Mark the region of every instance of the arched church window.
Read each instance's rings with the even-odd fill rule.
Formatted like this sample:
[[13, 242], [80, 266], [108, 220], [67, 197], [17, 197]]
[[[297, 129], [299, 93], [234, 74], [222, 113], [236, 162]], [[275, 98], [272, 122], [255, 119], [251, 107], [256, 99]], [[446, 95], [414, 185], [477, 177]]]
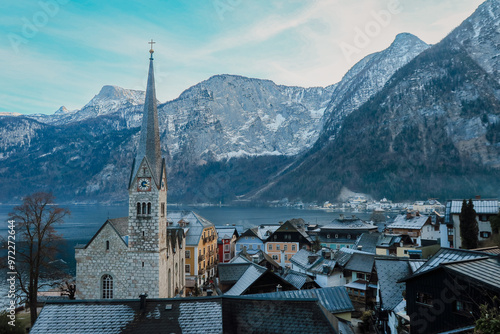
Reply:
[[137, 203], [137, 215], [140, 215], [141, 213], [141, 204], [139, 203]]
[[148, 203], [147, 206], [147, 214], [150, 215], [151, 213], [151, 203]]
[[142, 203], [142, 214], [146, 214], [146, 203]]
[[105, 299], [112, 299], [113, 297], [113, 279], [111, 275], [105, 274], [107, 275], [103, 275], [101, 279], [102, 291], [102, 298]]
[[110, 244], [108, 239], [106, 242], [106, 250], [109, 250], [110, 248]]

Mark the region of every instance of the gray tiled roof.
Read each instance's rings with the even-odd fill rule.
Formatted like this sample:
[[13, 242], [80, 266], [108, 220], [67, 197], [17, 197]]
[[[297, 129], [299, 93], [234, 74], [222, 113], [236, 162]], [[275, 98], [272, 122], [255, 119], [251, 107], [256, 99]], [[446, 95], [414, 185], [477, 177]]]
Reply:
[[446, 269], [459, 275], [466, 276], [498, 290], [500, 290], [500, 259], [497, 257], [487, 257], [485, 258], [480, 258], [471, 260], [442, 264]]
[[121, 217], [123, 218], [108, 219], [108, 220], [114, 227], [117, 231], [122, 237], [128, 235], [128, 217]]
[[210, 221], [192, 211], [183, 211], [167, 210], [167, 221], [169, 222], [169, 226], [180, 227], [179, 222], [182, 221], [188, 223], [186, 227], [190, 228], [189, 229], [186, 235], [186, 246], [196, 246], [198, 245], [204, 229], [213, 225]]
[[233, 296], [237, 296], [241, 295], [258, 279], [268, 270], [263, 267], [253, 264], [251, 264], [239, 279], [233, 287], [224, 294], [226, 295]]
[[381, 303], [381, 307], [387, 310], [393, 310], [403, 299], [403, 292], [406, 288], [406, 283], [396, 283], [400, 280], [408, 276], [412, 273], [410, 266], [409, 261], [405, 260], [391, 259], [375, 259], [375, 265], [377, 272], [379, 288], [380, 288]]
[[49, 303], [43, 309], [30, 333], [72, 334], [77, 333], [135, 333], [139, 334], [154, 333], [170, 333], [174, 334], [199, 333], [336, 333], [317, 300], [312, 299], [290, 300], [286, 299], [275, 300], [268, 298], [217, 297], [162, 299], [148, 299], [144, 311], [139, 308], [139, 300], [92, 300]]
[[308, 275], [291, 270], [289, 270], [284, 273], [281, 277], [290, 283], [298, 289], [301, 289], [304, 285], [305, 283], [314, 281], [308, 276]]
[[363, 233], [358, 240], [357, 240], [355, 244], [355, 248], [359, 249], [361, 246], [361, 250], [367, 252], [372, 253], [376, 253], [376, 248], [378, 241], [381, 236], [381, 234], [376, 232], [377, 233]]
[[132, 322], [135, 316], [135, 310], [131, 305], [113, 304], [89, 304], [85, 303], [79, 304], [48, 304], [44, 306], [34, 326], [29, 332], [34, 334], [43, 333], [87, 333], [91, 334], [96, 333], [101, 333], [105, 334], [112, 333], [121, 333], [128, 323]]
[[399, 215], [395, 218], [393, 223], [387, 226], [387, 228], [392, 229], [390, 228], [409, 229], [416, 229], [420, 230], [425, 224], [429, 218], [430, 217], [426, 215], [412, 216], [412, 217], [408, 219], [405, 215]]
[[345, 267], [345, 269], [358, 272], [371, 273], [373, 268], [375, 254], [368, 254], [354, 253], [350, 258]]
[[[299, 251], [290, 258], [290, 262], [295, 265], [306, 271], [313, 267], [323, 260], [324, 259], [320, 256], [312, 252], [305, 249], [300, 249]], [[313, 263], [309, 263], [309, 257], [311, 256], [316, 258]]]
[[290, 299], [313, 298], [317, 298], [322, 305], [333, 314], [355, 311], [352, 303], [345, 287], [341, 286], [336, 287], [332, 287], [316, 289], [297, 290], [276, 292], [259, 294], [250, 295], [250, 297], [265, 297], [275, 299], [284, 299], [282, 298]]
[[461, 249], [442, 248], [432, 257], [415, 272], [415, 274], [419, 274], [439, 266], [442, 263], [458, 261], [473, 259], [483, 257], [485, 256], [485, 253], [480, 252]]
[[237, 237], [238, 235], [238, 233], [235, 227], [223, 226], [215, 226], [218, 236], [218, 240], [227, 239], [231, 239], [235, 233]]
[[321, 227], [321, 231], [326, 230], [332, 229], [335, 230], [341, 229], [352, 230], [360, 229], [364, 230], [369, 229], [375, 229], [379, 228], [375, 225], [356, 218], [357, 219], [337, 219], [333, 220], [330, 224]]
[[252, 264], [251, 262], [245, 259], [246, 260], [242, 262], [232, 263], [224, 263], [218, 264], [219, 281], [223, 284], [236, 283], [240, 278]]

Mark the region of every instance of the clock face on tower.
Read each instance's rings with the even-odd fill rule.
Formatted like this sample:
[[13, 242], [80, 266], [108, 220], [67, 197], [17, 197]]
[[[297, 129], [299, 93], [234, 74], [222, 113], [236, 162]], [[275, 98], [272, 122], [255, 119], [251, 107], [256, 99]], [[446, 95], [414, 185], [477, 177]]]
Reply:
[[151, 182], [150, 178], [139, 178], [138, 180], [137, 187], [138, 191], [150, 191], [151, 189]]

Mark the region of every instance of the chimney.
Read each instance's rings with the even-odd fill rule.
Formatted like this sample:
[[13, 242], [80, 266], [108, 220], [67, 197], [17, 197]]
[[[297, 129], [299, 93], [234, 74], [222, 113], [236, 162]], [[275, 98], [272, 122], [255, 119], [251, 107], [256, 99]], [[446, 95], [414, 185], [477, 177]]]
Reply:
[[412, 216], [411, 212], [407, 212], [406, 217], [406, 219], [411, 219], [412, 217]]
[[357, 250], [362, 251], [363, 246], [362, 245], [358, 245], [357, 248]]
[[276, 291], [279, 292], [283, 291], [282, 290], [282, 287], [279, 283], [276, 287]]
[[148, 295], [145, 293], [144, 293], [139, 296], [140, 300], [140, 310], [144, 311], [146, 308], [146, 299]]
[[419, 217], [420, 216], [420, 212], [418, 211], [416, 211], [416, 217]]
[[310, 264], [314, 263], [314, 262], [317, 258], [317, 256], [315, 255], [309, 255], [308, 258], [308, 263]]

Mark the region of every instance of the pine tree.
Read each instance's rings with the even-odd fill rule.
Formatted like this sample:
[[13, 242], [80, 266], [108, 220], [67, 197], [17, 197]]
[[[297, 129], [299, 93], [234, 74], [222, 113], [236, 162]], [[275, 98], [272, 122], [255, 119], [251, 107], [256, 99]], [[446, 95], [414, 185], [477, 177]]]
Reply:
[[473, 249], [478, 247], [478, 224], [476, 218], [476, 213], [472, 200], [470, 199], [468, 204], [464, 198], [461, 211], [459, 218], [460, 222], [460, 234], [462, 242], [462, 248], [469, 249]]

